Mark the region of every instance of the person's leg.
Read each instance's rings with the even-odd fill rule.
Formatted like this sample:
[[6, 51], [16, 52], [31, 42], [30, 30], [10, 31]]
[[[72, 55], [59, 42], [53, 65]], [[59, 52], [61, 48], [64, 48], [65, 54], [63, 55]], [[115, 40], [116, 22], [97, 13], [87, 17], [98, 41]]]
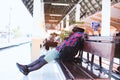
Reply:
[[[29, 68], [29, 72], [34, 71], [39, 69], [47, 63], [57, 58], [58, 58], [58, 51], [55, 49], [52, 50], [47, 52], [45, 56], [42, 58], [40, 56], [39, 61], [39, 62], [33, 66]], [[30, 65], [31, 65], [31, 64], [30, 63]]]
[[[47, 63], [57, 58], [58, 58], [58, 54], [59, 54], [57, 50], [55, 49], [52, 50], [47, 52], [46, 55], [41, 57], [35, 61], [28, 65], [22, 65], [18, 63], [16, 64], [19, 69], [24, 75], [28, 75], [29, 72], [36, 70], [40, 68], [46, 64]], [[27, 66], [27, 67], [26, 68], [26, 66]]]
[[40, 60], [44, 58], [45, 56], [46, 55], [42, 55], [41, 57], [40, 55], [40, 58], [31, 63], [27, 65], [25, 65], [29, 68], [34, 66], [40, 62]]
[[44, 59], [48, 62], [49, 62], [56, 59], [57, 58], [59, 58], [59, 53], [56, 49], [56, 48], [51, 49], [53, 50], [48, 51], [47, 55], [45, 55]]
[[29, 68], [28, 69], [29, 72], [34, 71], [39, 69], [46, 64], [47, 64], [47, 61], [42, 58], [43, 59], [38, 60], [40, 61], [35, 65]]
[[45, 55], [42, 55], [42, 57], [41, 55], [39, 59], [37, 59], [31, 63], [27, 65], [24, 65], [17, 63], [17, 65], [21, 65], [23, 67], [21, 68], [27, 69], [34, 66], [39, 63], [39, 61], [45, 57]]
[[36, 64], [32, 63], [30, 65], [32, 64], [32, 66], [27, 67], [27, 65], [22, 65], [18, 63], [16, 63], [16, 64], [20, 71], [21, 72], [25, 75], [29, 75], [27, 74], [30, 73], [32, 71], [34, 71], [40, 68], [46, 64], [47, 63], [42, 57], [39, 61], [38, 60]]
[[44, 59], [45, 55], [42, 55], [40, 58], [27, 65], [23, 65], [18, 63], [16, 63], [17, 66], [20, 71], [21, 72], [25, 75], [28, 75], [29, 72], [36, 70], [40, 68], [47, 63]]

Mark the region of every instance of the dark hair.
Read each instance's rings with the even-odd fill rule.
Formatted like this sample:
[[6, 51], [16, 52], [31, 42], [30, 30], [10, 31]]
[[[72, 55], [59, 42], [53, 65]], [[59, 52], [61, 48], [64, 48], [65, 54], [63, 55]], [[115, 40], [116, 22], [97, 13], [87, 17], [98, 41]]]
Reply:
[[82, 28], [80, 28], [76, 26], [71, 30], [74, 32], [84, 32], [84, 29]]

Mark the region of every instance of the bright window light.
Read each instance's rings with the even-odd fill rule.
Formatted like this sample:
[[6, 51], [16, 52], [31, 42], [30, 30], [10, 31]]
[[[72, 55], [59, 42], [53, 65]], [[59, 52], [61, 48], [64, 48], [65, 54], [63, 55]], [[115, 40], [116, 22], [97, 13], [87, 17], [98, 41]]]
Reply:
[[63, 16], [60, 14], [48, 14], [51, 16]]
[[69, 6], [69, 4], [63, 3], [51, 3], [51, 5], [55, 5], [58, 6], [56, 5], [61, 6]]

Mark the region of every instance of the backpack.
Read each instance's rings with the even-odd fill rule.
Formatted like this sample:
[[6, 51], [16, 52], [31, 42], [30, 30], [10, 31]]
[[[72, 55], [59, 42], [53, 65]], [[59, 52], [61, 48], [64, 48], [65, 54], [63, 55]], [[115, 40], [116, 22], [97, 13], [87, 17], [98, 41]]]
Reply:
[[60, 50], [59, 57], [60, 59], [66, 61], [70, 61], [74, 60], [74, 59], [78, 52], [83, 50], [83, 48], [84, 40], [82, 36], [81, 38], [80, 38], [77, 40], [77, 44], [74, 46], [66, 46], [62, 49]]

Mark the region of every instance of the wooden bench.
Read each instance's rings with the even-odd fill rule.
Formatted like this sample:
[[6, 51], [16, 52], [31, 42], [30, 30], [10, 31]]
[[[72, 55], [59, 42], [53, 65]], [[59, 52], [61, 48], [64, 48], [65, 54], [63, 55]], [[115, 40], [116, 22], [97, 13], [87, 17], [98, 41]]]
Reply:
[[[96, 55], [101, 58], [106, 58], [104, 59], [108, 60], [109, 64], [109, 67], [107, 71], [106, 71], [108, 75], [108, 77], [106, 78], [102, 78], [94, 73], [92, 72], [92, 68], [91, 70], [86, 68], [81, 64], [84, 62], [78, 63], [77, 63], [74, 61], [69, 62], [63, 61], [61, 60], [57, 62], [60, 64], [62, 70], [66, 77], [66, 79], [75, 80], [110, 80], [112, 75], [110, 74], [112, 73], [113, 61], [115, 50], [116, 40], [119, 39], [120, 39], [119, 37], [107, 37], [93, 36], [89, 36], [84, 40], [84, 44], [83, 51], [89, 53], [93, 55]], [[93, 65], [93, 63], [90, 64]]]
[[[102, 58], [104, 58], [108, 60], [109, 63], [110, 61], [108, 72], [109, 70], [108, 74], [110, 79], [111, 76], [113, 64], [114, 57], [118, 58], [119, 60], [120, 58], [120, 37], [107, 37], [103, 36], [105, 37], [95, 36], [89, 36], [86, 40], [84, 45], [86, 45], [86, 42], [88, 46], [89, 44], [89, 48], [87, 50], [85, 47], [87, 46], [84, 46], [84, 52], [85, 51], [86, 51], [88, 55], [86, 56], [88, 56], [87, 59], [90, 63], [91, 62], [91, 65], [93, 65], [94, 61], [93, 63], [94, 59], [94, 55], [97, 55], [99, 58], [99, 67], [100, 69], [98, 70], [102, 70], [103, 68], [106, 69], [103, 67], [102, 66]], [[93, 54], [92, 55], [91, 60], [92, 61], [89, 61], [89, 53]], [[87, 42], [91, 41], [92, 42], [92, 43], [90, 43]], [[118, 65], [120, 65], [119, 62]], [[92, 47], [93, 49], [90, 48]], [[97, 45], [96, 43], [97, 41]], [[90, 45], [93, 44], [92, 45], [93, 46]], [[120, 75], [116, 75], [118, 76]], [[120, 78], [120, 77], [117, 77], [119, 78]], [[101, 49], [98, 49], [99, 48]]]

